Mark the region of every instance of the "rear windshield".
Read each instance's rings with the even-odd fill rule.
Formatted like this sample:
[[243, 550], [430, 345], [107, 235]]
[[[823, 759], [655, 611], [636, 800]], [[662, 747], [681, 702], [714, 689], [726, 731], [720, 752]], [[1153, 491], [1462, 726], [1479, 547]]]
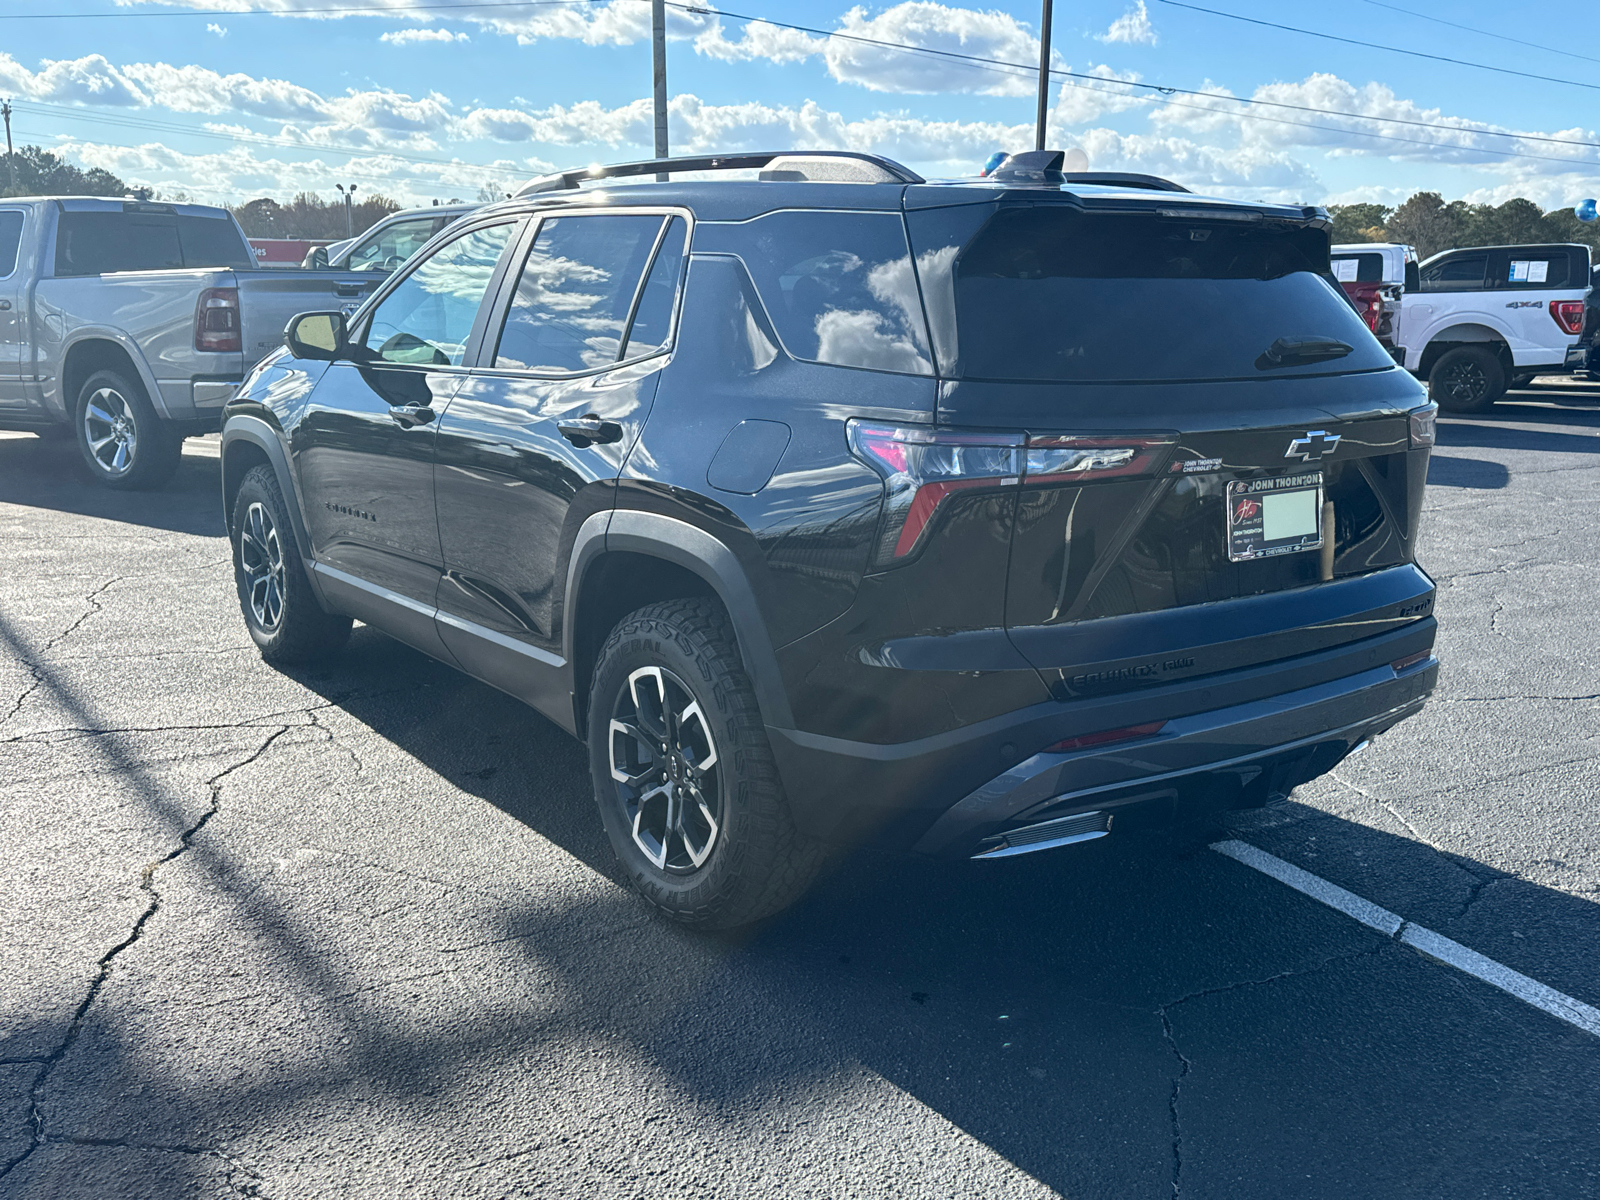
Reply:
[[[1144, 215], [1087, 214], [1060, 206], [936, 209], [908, 215], [941, 374], [1004, 381], [1124, 382], [1228, 379], [1383, 368], [1394, 365], [1329, 276], [1326, 233], [1304, 228], [1269, 228]], [[1266, 353], [1279, 339], [1321, 339], [1347, 343], [1352, 353], [1335, 360], [1307, 363], [1273, 361]]]
[[1384, 264], [1382, 254], [1373, 252], [1363, 252], [1354, 254], [1342, 254], [1334, 255], [1331, 261], [1334, 277], [1341, 282], [1376, 283], [1384, 281]]
[[55, 275], [80, 276], [129, 271], [218, 267], [251, 269], [257, 264], [232, 220], [161, 212], [62, 212], [56, 234]]

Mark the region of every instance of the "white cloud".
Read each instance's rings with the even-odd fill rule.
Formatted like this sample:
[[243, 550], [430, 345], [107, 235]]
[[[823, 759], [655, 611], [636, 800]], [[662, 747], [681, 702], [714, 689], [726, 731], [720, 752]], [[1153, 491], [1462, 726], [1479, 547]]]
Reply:
[[[1217, 98], [1175, 97], [1151, 115], [1157, 126], [1209, 133], [1236, 131], [1242, 145], [1276, 148], [1310, 148], [1335, 156], [1378, 156], [1430, 164], [1448, 163], [1501, 171], [1512, 166], [1523, 175], [1553, 175], [1583, 164], [1600, 165], [1600, 154], [1595, 149], [1503, 135], [1529, 133], [1572, 141], [1596, 141], [1595, 131], [1579, 127], [1549, 132], [1510, 129], [1506, 126], [1456, 117], [1397, 96], [1390, 86], [1374, 82], [1358, 86], [1331, 74], [1317, 73], [1298, 83], [1273, 83], [1256, 89], [1252, 98], [1308, 108], [1351, 113], [1353, 117], [1229, 103], [1224, 89], [1206, 89]], [[1520, 160], [1481, 151], [1499, 151], [1540, 157]], [[1404, 124], [1400, 121], [1426, 122], [1428, 127]]]
[[423, 43], [440, 43], [467, 42], [471, 40], [466, 32], [454, 32], [440, 28], [408, 28], [386, 32], [380, 35], [380, 42], [396, 45]]
[[1138, 82], [1140, 73], [1118, 73], [1108, 66], [1100, 65], [1088, 69], [1085, 73], [1104, 79], [1107, 83], [1097, 83], [1080, 80], [1068, 80], [1060, 86], [1050, 120], [1052, 127], [1078, 125], [1098, 119], [1107, 114], [1119, 113], [1150, 104], [1149, 94], [1138, 90], [1116, 87], [1117, 82]]
[[915, 53], [838, 38], [829, 39], [824, 54], [833, 79], [881, 92], [918, 93], [972, 92], [997, 95], [1026, 95], [1034, 92], [1037, 74], [1026, 67], [1039, 61], [1039, 40], [1014, 18], [1004, 13], [960, 8], [921, 0], [909, 0], [870, 18], [862, 7], [851, 8], [842, 18], [838, 30], [854, 37], [890, 42], [1019, 64], [1020, 70], [994, 69], [952, 58]]
[[719, 20], [697, 36], [693, 46], [698, 53], [725, 61], [743, 61], [761, 59], [779, 63], [799, 62], [823, 52], [827, 40], [795, 30], [784, 29], [764, 21], [746, 22], [741, 38], [729, 41]]
[[228, 32], [228, 28], [216, 23], [207, 23], [206, 30], [220, 38], [226, 37]]
[[1137, 0], [1136, 5], [1114, 21], [1103, 35], [1097, 35], [1097, 40], [1107, 43], [1117, 43], [1155, 45], [1158, 39], [1147, 10], [1145, 0]]

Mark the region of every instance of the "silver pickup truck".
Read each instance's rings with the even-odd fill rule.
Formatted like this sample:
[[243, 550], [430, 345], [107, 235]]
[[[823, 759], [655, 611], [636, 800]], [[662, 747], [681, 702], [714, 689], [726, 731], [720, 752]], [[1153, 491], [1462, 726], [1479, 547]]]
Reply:
[[0, 198], [0, 428], [76, 438], [91, 473], [111, 487], [158, 487], [178, 465], [183, 437], [217, 429], [221, 410], [251, 365], [279, 346], [288, 319], [300, 311], [353, 308], [383, 279], [372, 271], [260, 270], [241, 229], [226, 210], [213, 207], [98, 198]]

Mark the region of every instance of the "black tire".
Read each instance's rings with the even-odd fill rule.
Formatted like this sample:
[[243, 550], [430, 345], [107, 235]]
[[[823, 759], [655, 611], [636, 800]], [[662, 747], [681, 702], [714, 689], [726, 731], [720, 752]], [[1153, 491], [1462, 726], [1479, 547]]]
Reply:
[[[795, 829], [751, 684], [726, 612], [713, 600], [694, 598], [655, 603], [624, 618], [606, 640], [595, 669], [588, 711], [589, 745], [594, 786], [604, 826], [632, 884], [649, 904], [675, 921], [713, 930], [753, 923], [788, 906], [806, 890], [827, 857], [824, 846]], [[612, 774], [617, 764], [638, 783], [621, 781]], [[613, 720], [641, 735], [614, 731]]]
[[105, 370], [92, 373], [80, 390], [74, 406], [73, 436], [91, 473], [100, 482], [117, 489], [141, 490], [159, 487], [170, 478], [181, 461], [182, 437], [154, 411], [141, 385], [117, 371]]
[[1443, 411], [1462, 413], [1481, 413], [1489, 411], [1505, 391], [1506, 379], [1503, 364], [1493, 352], [1480, 346], [1458, 346], [1442, 355], [1433, 365], [1428, 378], [1430, 395]]
[[329, 614], [320, 607], [307, 578], [286, 504], [273, 469], [261, 464], [245, 474], [235, 501], [230, 526], [237, 593], [249, 633], [267, 662], [286, 665], [310, 663], [336, 653], [348, 639], [353, 621], [348, 617]]

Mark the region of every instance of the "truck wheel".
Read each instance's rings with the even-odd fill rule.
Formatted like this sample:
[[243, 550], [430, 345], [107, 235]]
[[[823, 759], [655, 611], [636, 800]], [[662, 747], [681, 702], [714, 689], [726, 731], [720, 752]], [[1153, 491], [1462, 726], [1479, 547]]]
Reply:
[[1428, 382], [1431, 397], [1443, 411], [1465, 413], [1486, 413], [1505, 391], [1506, 382], [1504, 369], [1497, 356], [1488, 350], [1477, 346], [1466, 346], [1453, 349], [1440, 356], [1430, 372]]
[[654, 604], [626, 616], [607, 638], [594, 673], [587, 718], [592, 776], [604, 827], [633, 885], [650, 905], [675, 921], [705, 928], [728, 928], [754, 922], [785, 908], [804, 892], [826, 858], [824, 847], [795, 829], [751, 685], [726, 613], [713, 601], [697, 597]]
[[141, 388], [118, 372], [106, 370], [93, 373], [81, 388], [75, 407], [75, 436], [86, 464], [100, 482], [118, 489], [146, 489], [158, 487], [169, 479], [180, 462], [182, 440], [156, 413]]
[[315, 661], [337, 652], [349, 637], [352, 619], [327, 613], [320, 607], [307, 578], [286, 505], [273, 468], [260, 464], [245, 475], [235, 501], [230, 526], [237, 591], [246, 625], [264, 660], [276, 664], [299, 664]]

